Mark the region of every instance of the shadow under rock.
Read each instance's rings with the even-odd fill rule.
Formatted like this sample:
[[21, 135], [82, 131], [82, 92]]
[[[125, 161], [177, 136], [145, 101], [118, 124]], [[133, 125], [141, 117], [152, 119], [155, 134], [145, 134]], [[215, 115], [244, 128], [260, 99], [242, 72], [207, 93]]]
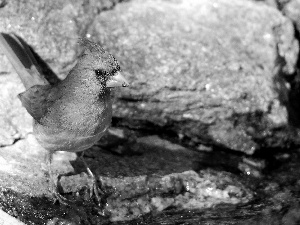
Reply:
[[[296, 73], [292, 74], [286, 74], [284, 70], [286, 63], [285, 58], [281, 56], [277, 45], [277, 57], [275, 61], [275, 69], [278, 71], [274, 71], [274, 79], [273, 77], [274, 88], [278, 95], [279, 100], [282, 105], [285, 106], [288, 114], [288, 119], [289, 125], [296, 128], [300, 128], [300, 100], [299, 102], [300, 94], [300, 57], [298, 57]], [[299, 34], [297, 31], [296, 35], [299, 40]]]
[[[162, 143], [158, 143], [157, 136], [147, 136], [149, 137], [133, 140], [123, 139], [119, 139], [114, 136], [108, 134], [101, 139], [99, 144], [94, 146], [90, 149], [85, 151], [84, 158], [93, 173], [98, 176], [104, 176], [113, 178], [120, 177], [129, 177], [147, 175], [151, 176], [154, 175], [162, 176], [172, 173], [178, 173], [190, 170], [198, 170], [202, 155], [196, 152], [183, 148], [173, 149], [169, 148], [168, 144]], [[71, 163], [77, 173], [86, 172], [86, 168], [78, 156], [77, 159]]]

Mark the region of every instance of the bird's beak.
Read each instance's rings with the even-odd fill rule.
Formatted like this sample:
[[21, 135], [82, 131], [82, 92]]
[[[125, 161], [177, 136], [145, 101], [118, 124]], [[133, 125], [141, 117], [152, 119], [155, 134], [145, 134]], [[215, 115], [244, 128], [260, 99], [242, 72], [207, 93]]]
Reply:
[[129, 85], [128, 81], [124, 78], [120, 72], [116, 72], [115, 75], [111, 76], [109, 80], [107, 81], [106, 86], [111, 88], [116, 87], [125, 87], [129, 86]]

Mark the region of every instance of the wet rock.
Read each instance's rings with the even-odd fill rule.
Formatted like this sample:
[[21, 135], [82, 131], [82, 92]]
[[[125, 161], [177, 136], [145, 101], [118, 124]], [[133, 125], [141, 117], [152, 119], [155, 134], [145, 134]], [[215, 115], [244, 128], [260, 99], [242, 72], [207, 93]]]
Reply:
[[300, 208], [298, 204], [297, 204], [286, 213], [283, 218], [282, 221], [283, 224], [298, 224], [300, 221]]
[[[214, 148], [233, 149], [249, 154], [257, 153], [257, 149], [297, 147], [297, 133], [286, 128], [288, 121], [286, 109], [281, 105], [279, 95], [273, 87], [290, 88], [284, 79], [294, 74], [298, 51], [298, 45], [291, 22], [274, 8], [249, 1], [211, 1], [207, 0], [195, 1], [133, 1], [117, 5], [113, 10], [99, 13], [102, 9], [112, 8], [117, 1], [92, 1], [62, 2], [58, 0], [50, 2], [8, 2], [0, 5], [0, 32], [16, 32], [41, 56], [60, 77], [64, 77], [73, 65], [78, 51], [76, 41], [77, 36], [90, 36], [116, 55], [121, 64], [124, 75], [130, 79], [131, 87], [116, 95], [114, 125], [124, 126], [111, 131], [101, 142], [85, 153], [85, 159], [97, 178], [103, 181], [109, 194], [107, 198], [113, 218], [133, 219], [133, 215], [141, 215], [152, 210], [156, 211], [165, 210], [159, 217], [143, 217], [137, 222], [166, 224], [207, 221], [214, 225], [227, 220], [241, 222], [246, 220], [267, 221], [271, 218], [277, 221], [297, 221], [298, 205], [291, 205], [299, 187], [297, 168], [280, 175], [272, 174], [273, 184], [262, 194], [263, 198], [250, 205], [231, 207], [249, 191], [239, 187], [239, 181], [220, 184], [231, 178], [203, 170], [198, 177], [199, 168], [208, 162], [215, 165], [232, 164], [247, 174], [254, 174], [258, 179], [263, 177], [261, 169], [265, 169], [265, 162], [244, 158], [240, 164], [240, 155], [231, 156], [226, 152], [216, 152]], [[38, 145], [31, 133], [31, 118], [22, 107], [16, 95], [24, 90], [7, 59], [0, 54], [0, 114], [0, 206], [11, 215], [33, 224], [46, 223], [94, 224], [109, 223], [100, 214], [94, 203], [86, 193], [90, 181], [84, 166], [75, 153], [62, 152], [54, 155], [52, 167], [63, 195], [72, 198], [80, 197], [84, 189], [82, 202], [74, 206], [58, 206], [50, 202], [49, 181], [45, 158], [48, 154]], [[207, 207], [218, 205], [225, 202], [231, 204], [221, 208], [198, 211], [177, 211], [179, 207], [191, 209], [198, 204], [200, 198], [202, 206]], [[202, 187], [199, 198], [187, 183], [184, 177], [189, 177]], [[200, 195], [211, 190], [224, 201], [216, 201], [211, 205], [211, 195]], [[284, 195], [276, 193], [279, 182], [293, 191], [283, 191]], [[164, 182], [158, 189], [156, 184], [172, 176], [176, 182]], [[264, 198], [273, 189], [274, 201]], [[211, 158], [198, 153], [203, 150], [210, 152]], [[278, 212], [285, 207], [290, 207], [285, 215]], [[114, 211], [114, 205], [122, 206], [123, 211]], [[187, 146], [194, 146], [199, 152], [190, 151]], [[124, 197], [132, 198], [137, 201], [130, 201]], [[188, 170], [198, 171], [186, 174]], [[266, 156], [272, 154], [266, 150]], [[148, 190], [153, 196], [147, 196]], [[181, 141], [185, 146], [179, 145]]]
[[[151, 177], [146, 176], [117, 178], [113, 179], [104, 177], [100, 178], [102, 182], [102, 186], [104, 190], [110, 189], [111, 191], [107, 198], [104, 210], [110, 217], [110, 221], [118, 221], [131, 220], [147, 213], [161, 211], [167, 208], [174, 207], [178, 209], [200, 209], [213, 207], [221, 203], [234, 204], [248, 203], [253, 197], [253, 193], [238, 182], [236, 178], [227, 173], [223, 173], [211, 171], [202, 171], [198, 174], [193, 171], [187, 171], [183, 173], [170, 174], [162, 177]], [[63, 183], [63, 188], [69, 189]], [[73, 179], [71, 176], [69, 179]]]

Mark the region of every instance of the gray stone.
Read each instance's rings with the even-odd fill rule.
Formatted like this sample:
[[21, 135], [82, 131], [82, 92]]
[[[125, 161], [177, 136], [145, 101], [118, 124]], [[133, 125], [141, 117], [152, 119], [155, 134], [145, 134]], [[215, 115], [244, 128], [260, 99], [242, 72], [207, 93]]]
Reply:
[[[32, 121], [31, 117], [27, 112], [22, 106], [21, 103], [17, 97], [19, 93], [25, 90], [19, 79], [16, 74], [5, 74], [0, 75], [0, 88], [1, 92], [0, 99], [0, 146], [4, 146], [11, 145], [18, 139], [23, 138], [30, 132], [32, 132]], [[7, 63], [6, 60], [1, 61]]]
[[[116, 116], [122, 118], [133, 118], [137, 120], [147, 120], [158, 126], [174, 126], [180, 129], [174, 131], [191, 139], [195, 138], [202, 139], [217, 143], [229, 148], [250, 153], [260, 147], [246, 131], [253, 127], [241, 123], [240, 118], [260, 112], [267, 124], [265, 128], [287, 123], [287, 116], [285, 108], [279, 103], [278, 95], [274, 89], [279, 70], [283, 70], [287, 74], [294, 74], [298, 51], [298, 43], [294, 36], [294, 30], [291, 22], [277, 10], [266, 5], [248, 1], [227, 1], [223, 0], [213, 1], [204, 0], [200, 1], [135, 1], [118, 5], [114, 10], [101, 13], [95, 20], [95, 24], [89, 32], [100, 40], [119, 60], [125, 75], [131, 83], [131, 87], [117, 94], [118, 98], [115, 108]], [[276, 63], [279, 56], [283, 59], [284, 65]], [[188, 134], [194, 120], [194, 124], [192, 137]], [[181, 126], [176, 126], [179, 121]]]
[[[116, 181], [120, 183], [130, 180], [129, 186], [135, 184], [137, 175], [146, 178], [148, 174], [168, 177], [172, 173], [179, 173], [189, 170], [199, 170], [199, 165], [208, 159], [182, 146], [163, 139], [157, 135], [177, 135], [179, 141], [194, 145], [200, 151], [213, 151], [204, 144], [221, 146], [251, 154], [263, 146], [257, 139], [270, 141], [270, 146], [278, 146], [277, 140], [282, 136], [269, 135], [272, 128], [287, 124], [287, 111], [280, 103], [275, 87], [289, 85], [283, 81], [285, 77], [294, 73], [298, 52], [298, 43], [295, 38], [292, 23], [277, 10], [266, 5], [249, 1], [203, 0], [137, 0], [119, 4], [112, 10], [98, 13], [114, 6], [117, 1], [57, 1], [10, 1], [5, 4], [0, 4], [0, 32], [14, 32], [28, 42], [59, 76], [63, 78], [74, 64], [78, 52], [77, 37], [86, 36], [102, 43], [104, 48], [112, 52], [120, 62], [124, 75], [129, 79], [131, 86], [116, 93], [116, 100], [114, 106], [114, 118], [130, 129], [151, 130], [151, 135], [137, 138], [136, 142], [125, 143], [128, 137], [123, 132], [115, 131], [112, 141], [121, 139], [121, 146], [112, 147], [112, 153], [104, 150], [108, 146], [113, 146], [104, 138], [101, 143], [108, 142], [107, 146], [97, 146], [86, 152], [86, 161], [98, 178], [106, 179], [107, 183], [114, 181], [114, 177], [125, 176]], [[8, 194], [1, 189], [1, 202], [18, 211], [23, 219], [31, 209], [33, 199], [41, 209], [47, 209], [36, 216], [43, 222], [52, 215], [57, 215], [55, 210], [44, 201], [40, 196], [50, 196], [46, 162], [47, 152], [40, 147], [31, 133], [32, 120], [17, 98], [17, 94], [24, 90], [17, 76], [4, 56], [0, 55], [0, 112], [0, 179], [1, 187], [17, 193], [17, 197], [6, 198]], [[55, 175], [61, 175], [60, 183], [64, 192], [68, 194], [77, 192], [87, 185], [87, 176], [80, 176], [87, 171], [74, 153], [61, 152], [54, 155], [52, 167]], [[80, 206], [71, 213], [62, 207], [58, 210], [77, 221], [89, 217], [94, 208]], [[153, 203], [158, 209], [173, 204], [167, 199], [163, 200], [158, 198]], [[283, 61], [278, 64], [278, 57]], [[282, 133], [284, 139], [288, 136]]]
[[[298, 43], [295, 38], [292, 24], [277, 10], [266, 5], [247, 1], [192, 1], [136, 1], [118, 4], [114, 10], [106, 11], [96, 16], [99, 10], [111, 7], [116, 3], [94, 2], [85, 6], [84, 1], [70, 2], [57, 1], [50, 3], [23, 3], [18, 12], [15, 2], [10, 2], [1, 9], [0, 31], [14, 32], [23, 37], [60, 77], [64, 77], [73, 65], [77, 52], [76, 37], [86, 35], [99, 41], [119, 59], [124, 73], [132, 83], [130, 88], [117, 93], [118, 100], [114, 106], [115, 116], [131, 123], [138, 121], [147, 121], [156, 126], [169, 128], [180, 137], [191, 140], [196, 145], [203, 143], [218, 144], [233, 149], [251, 153], [261, 145], [253, 140], [253, 135], [246, 130], [253, 129], [252, 123], [257, 123], [256, 118], [251, 115], [260, 112], [265, 125], [261, 130], [288, 123], [286, 109], [281, 105], [275, 87], [286, 87], [283, 78], [277, 79], [280, 70], [288, 75], [294, 73], [298, 50]], [[1, 138], [5, 144], [13, 143], [12, 135], [3, 134]], [[243, 122], [248, 115], [254, 120], [248, 125]], [[278, 57], [282, 57], [283, 63], [276, 64]]]
[[292, 0], [283, 5], [282, 11], [284, 14], [286, 16], [292, 20], [296, 27], [299, 33], [300, 29], [300, 1], [298, 0]]

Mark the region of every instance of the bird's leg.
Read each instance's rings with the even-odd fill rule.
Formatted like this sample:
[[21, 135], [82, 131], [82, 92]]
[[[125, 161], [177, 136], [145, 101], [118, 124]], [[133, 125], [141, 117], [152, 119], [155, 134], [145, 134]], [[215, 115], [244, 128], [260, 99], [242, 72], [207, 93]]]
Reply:
[[84, 164], [90, 177], [92, 178], [93, 182], [92, 187], [90, 187], [90, 198], [92, 195], [92, 193], [94, 193], [97, 201], [99, 205], [100, 204], [101, 206], [101, 199], [100, 194], [103, 195], [104, 195], [104, 193], [102, 189], [100, 188], [102, 187], [98, 188], [97, 181], [95, 176], [90, 169], [85, 161], [83, 157], [84, 153], [84, 151], [80, 154], [80, 158]]
[[48, 165], [48, 171], [50, 179], [50, 190], [54, 197], [56, 202], [58, 200], [61, 204], [68, 205], [68, 200], [60, 194], [59, 193], [57, 189], [57, 182], [52, 171], [51, 165], [53, 156], [53, 153], [49, 151], [47, 163]]

